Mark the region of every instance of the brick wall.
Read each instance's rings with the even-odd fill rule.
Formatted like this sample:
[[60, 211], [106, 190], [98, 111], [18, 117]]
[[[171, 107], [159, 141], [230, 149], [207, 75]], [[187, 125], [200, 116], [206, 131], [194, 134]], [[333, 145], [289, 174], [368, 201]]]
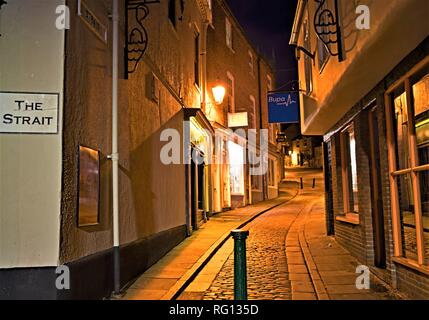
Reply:
[[397, 289], [403, 293], [408, 297], [414, 299], [429, 299], [429, 276], [425, 276], [418, 272], [401, 265], [397, 263]]
[[[384, 91], [417, 63], [429, 54], [429, 37], [405, 59], [357, 104], [348, 111], [325, 136], [325, 140], [331, 143], [332, 158], [331, 162], [332, 168], [333, 204], [335, 216], [343, 214], [343, 206], [341, 172], [340, 140], [339, 131], [352, 121], [355, 125], [357, 158], [357, 165], [359, 192], [359, 203], [360, 225], [353, 225], [340, 221], [335, 221], [335, 234], [337, 241], [361, 262], [367, 264], [376, 275], [406, 295], [412, 298], [429, 299], [429, 277], [423, 273], [392, 261], [394, 254], [394, 247], [392, 229], [390, 194], [390, 188], [386, 134], [386, 119], [384, 101]], [[368, 115], [366, 110], [367, 106], [375, 106], [376, 110], [378, 129], [381, 189], [383, 210], [386, 254], [386, 269], [374, 268], [374, 240], [372, 223], [370, 161]]]

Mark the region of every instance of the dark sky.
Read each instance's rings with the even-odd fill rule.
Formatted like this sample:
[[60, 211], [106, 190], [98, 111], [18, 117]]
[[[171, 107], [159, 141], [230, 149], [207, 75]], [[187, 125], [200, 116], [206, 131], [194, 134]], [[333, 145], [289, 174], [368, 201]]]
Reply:
[[[294, 57], [294, 50], [288, 45], [294, 18], [297, 0], [226, 0], [255, 47], [267, 58], [271, 61], [274, 54], [275, 57], [275, 64], [277, 83], [277, 89], [288, 82], [297, 78], [296, 69], [296, 61]], [[282, 89], [290, 89], [290, 87], [286, 87]]]

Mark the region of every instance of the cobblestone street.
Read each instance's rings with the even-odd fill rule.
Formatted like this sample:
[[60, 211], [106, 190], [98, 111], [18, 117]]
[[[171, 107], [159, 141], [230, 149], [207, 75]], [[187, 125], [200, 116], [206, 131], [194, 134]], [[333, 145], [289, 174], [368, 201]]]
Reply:
[[[246, 229], [250, 231], [250, 235], [247, 241], [248, 285], [248, 293], [249, 299], [255, 299], [274, 300], [278, 299], [285, 300], [291, 298], [291, 292], [290, 283], [287, 273], [287, 265], [285, 247], [285, 239], [290, 226], [296, 215], [285, 215], [287, 204], [272, 210], [264, 215], [264, 218], [258, 219], [251, 223]], [[233, 299], [233, 255], [230, 255], [227, 261], [212, 285], [206, 293], [203, 299]]]
[[[331, 238], [325, 235], [322, 173], [308, 170], [289, 173], [288, 179], [298, 181], [300, 176], [304, 176], [304, 189], [294, 198], [288, 202], [268, 211], [247, 225], [243, 230], [249, 230], [250, 234], [247, 241], [248, 295], [249, 300], [300, 300], [353, 299], [393, 299], [398, 298], [377, 280], [371, 277], [371, 290], [358, 290], [355, 285], [357, 261]], [[190, 285], [184, 291], [178, 299], [230, 300], [234, 299], [234, 267], [233, 244], [231, 238], [214, 256]], [[312, 188], [313, 177], [317, 188]]]

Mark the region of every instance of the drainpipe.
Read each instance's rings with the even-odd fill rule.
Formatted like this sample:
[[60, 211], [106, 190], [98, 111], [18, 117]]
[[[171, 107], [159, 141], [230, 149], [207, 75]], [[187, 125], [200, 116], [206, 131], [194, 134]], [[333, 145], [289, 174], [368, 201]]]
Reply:
[[[261, 76], [261, 58], [258, 54], [257, 60], [258, 74], [258, 91], [259, 115], [260, 129], [263, 129], [263, 116], [262, 111], [263, 113], [262, 106], [262, 95]], [[265, 178], [266, 174], [265, 173], [262, 177], [263, 200], [266, 200], [266, 194], [269, 192], [266, 192], [265, 187]]]
[[[207, 112], [207, 101], [206, 97], [207, 93], [207, 41], [209, 21], [207, 20], [203, 22], [202, 37], [202, 50], [201, 54], [202, 58], [202, 104], [204, 108], [204, 112]], [[207, 194], [208, 198], [208, 213], [210, 217], [213, 213], [213, 201], [214, 203], [213, 186], [212, 171], [213, 165], [211, 160], [208, 166], [208, 174], [207, 178], [208, 184], [208, 190]], [[208, 156], [212, 161], [212, 150], [214, 149], [210, 148]]]
[[119, 13], [118, 0], [113, 0], [113, 11], [112, 15], [113, 29], [112, 57], [113, 55], [112, 68], [112, 155], [110, 156], [112, 161], [112, 181], [113, 203], [113, 244], [114, 266], [114, 295], [120, 295], [121, 288], [120, 281], [120, 272], [119, 229], [119, 196], [118, 192], [119, 180], [119, 165], [118, 142], [118, 65], [118, 47], [119, 43], [118, 39], [119, 19]]

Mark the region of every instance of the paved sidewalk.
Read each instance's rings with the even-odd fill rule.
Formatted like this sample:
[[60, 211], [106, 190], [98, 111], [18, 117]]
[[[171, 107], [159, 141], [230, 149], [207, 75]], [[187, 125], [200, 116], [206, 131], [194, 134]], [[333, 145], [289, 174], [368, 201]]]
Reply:
[[312, 279], [316, 295], [318, 299], [342, 300], [390, 300], [399, 298], [378, 279], [372, 276], [370, 279], [370, 289], [366, 290], [360, 290], [356, 288], [356, 279], [362, 273], [356, 273], [356, 268], [362, 264], [358, 260], [353, 257], [342, 247], [337, 243], [333, 237], [326, 236], [325, 227], [325, 220], [323, 212], [323, 204], [317, 201], [308, 213], [300, 238], [300, 244], [304, 255], [307, 268]]
[[289, 276], [291, 283], [293, 300], [375, 300], [398, 299], [378, 278], [371, 277], [369, 290], [360, 290], [356, 288], [356, 279], [360, 274], [356, 274], [357, 267], [361, 265], [352, 255], [336, 242], [334, 238], [326, 235], [326, 231], [322, 174], [316, 178], [316, 188], [312, 189], [309, 185], [313, 182], [307, 180], [297, 199], [305, 198], [306, 206], [297, 218], [291, 228], [286, 240], [286, 247]]
[[163, 258], [154, 265], [138, 278], [128, 289], [123, 299], [136, 300], [169, 300], [175, 298], [181, 290], [191, 283], [193, 279], [215, 254], [219, 250], [225, 250], [228, 246], [221, 247], [228, 240], [230, 231], [242, 227], [263, 213], [293, 198], [298, 192], [296, 182], [286, 182], [281, 185], [281, 196], [276, 199], [237, 209], [222, 213], [213, 217], [199, 229], [172, 250]]

